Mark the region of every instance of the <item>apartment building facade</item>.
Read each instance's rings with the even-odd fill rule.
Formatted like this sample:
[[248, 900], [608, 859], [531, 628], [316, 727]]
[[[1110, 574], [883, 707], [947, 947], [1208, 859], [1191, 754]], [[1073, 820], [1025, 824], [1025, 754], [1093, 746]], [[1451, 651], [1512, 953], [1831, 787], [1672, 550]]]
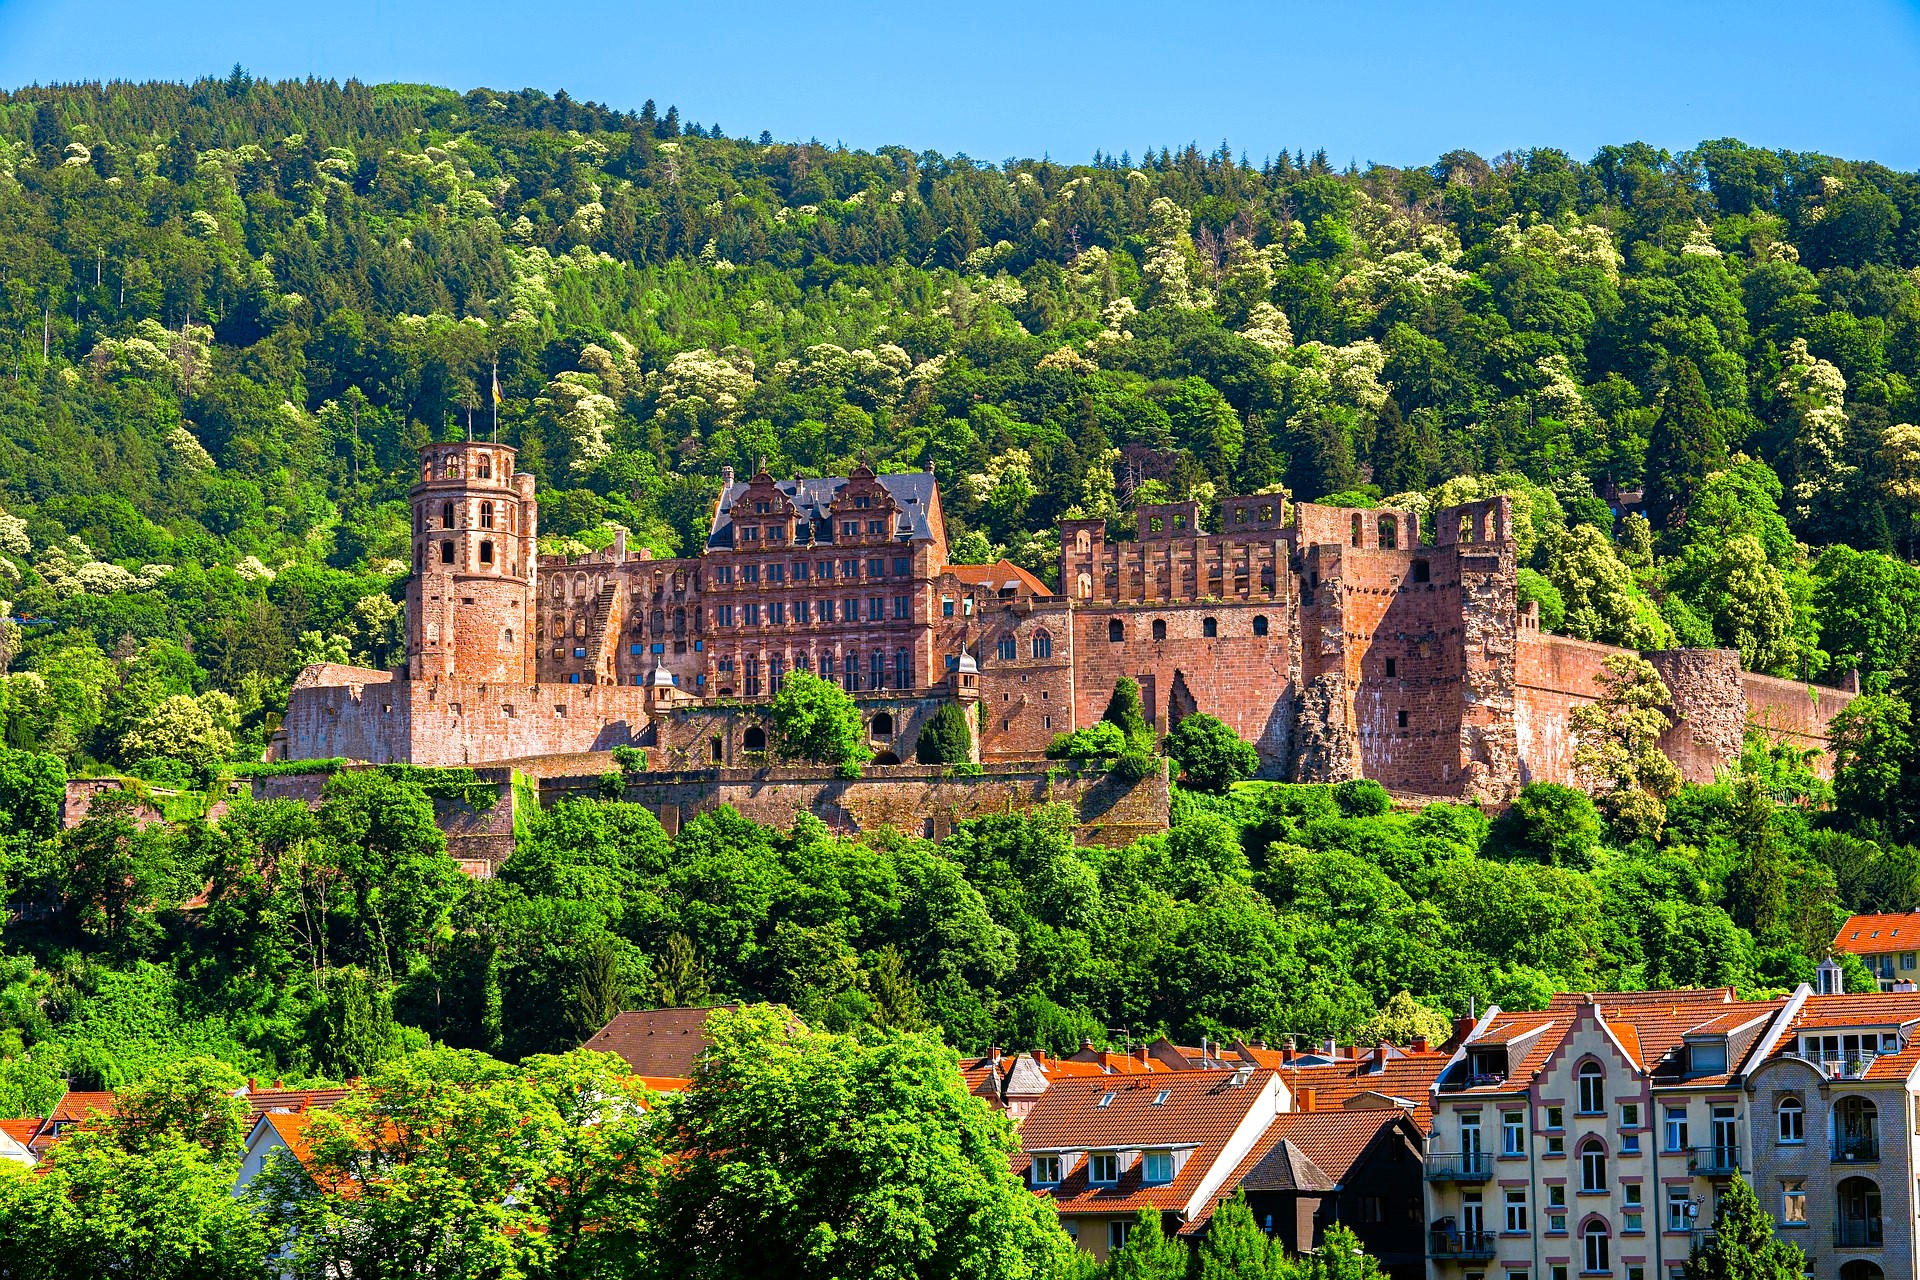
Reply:
[[1867, 1280], [1920, 1274], [1914, 1236], [1920, 994], [1817, 995], [1805, 985], [1783, 1000], [1739, 1001], [1730, 989], [1557, 996], [1543, 1012], [1490, 1012], [1472, 1023], [1432, 1090], [1433, 1125], [1426, 1157], [1428, 1274], [1434, 1280], [1558, 1280], [1609, 1275], [1620, 1280], [1677, 1280], [1692, 1250], [1711, 1236], [1720, 1198], [1736, 1173], [1748, 1181], [1777, 1224], [1778, 1234], [1802, 1247], [1818, 1280]]
[[1920, 911], [1862, 914], [1850, 917], [1837, 932], [1833, 944], [1834, 951], [1850, 953], [1860, 958], [1874, 974], [1882, 991], [1909, 988], [1920, 982]]

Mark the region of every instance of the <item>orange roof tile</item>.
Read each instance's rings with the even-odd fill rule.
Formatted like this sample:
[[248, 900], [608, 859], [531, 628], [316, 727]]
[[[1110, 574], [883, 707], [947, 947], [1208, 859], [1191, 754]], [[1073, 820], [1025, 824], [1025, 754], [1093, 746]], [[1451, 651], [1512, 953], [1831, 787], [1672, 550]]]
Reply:
[[1232, 1197], [1284, 1140], [1290, 1143], [1337, 1187], [1344, 1184], [1356, 1163], [1383, 1130], [1412, 1117], [1405, 1111], [1335, 1111], [1293, 1112], [1279, 1115], [1220, 1187], [1216, 1199], [1180, 1230], [1187, 1235], [1203, 1227], [1218, 1204]]
[[1033, 594], [1044, 597], [1053, 594], [1045, 584], [1030, 572], [1004, 558], [990, 565], [948, 565], [947, 572], [966, 585], [1002, 586], [1010, 582], [1017, 582]]
[[[1171, 1072], [1151, 1080], [1061, 1080], [1039, 1098], [1019, 1129], [1023, 1152], [1012, 1161], [1015, 1172], [1025, 1175], [1033, 1152], [1193, 1146], [1170, 1184], [1145, 1185], [1141, 1161], [1122, 1174], [1116, 1187], [1091, 1186], [1087, 1160], [1081, 1155], [1056, 1187], [1042, 1189], [1063, 1213], [1129, 1213], [1145, 1207], [1173, 1211], [1185, 1207], [1228, 1139], [1262, 1097], [1273, 1073], [1256, 1071], [1236, 1085], [1237, 1073]], [[1106, 1106], [1097, 1105], [1107, 1093], [1113, 1096]]]
[[1853, 915], [1843, 924], [1836, 934], [1833, 945], [1836, 949], [1858, 954], [1867, 954], [1908, 950], [1920, 950], [1920, 911]]

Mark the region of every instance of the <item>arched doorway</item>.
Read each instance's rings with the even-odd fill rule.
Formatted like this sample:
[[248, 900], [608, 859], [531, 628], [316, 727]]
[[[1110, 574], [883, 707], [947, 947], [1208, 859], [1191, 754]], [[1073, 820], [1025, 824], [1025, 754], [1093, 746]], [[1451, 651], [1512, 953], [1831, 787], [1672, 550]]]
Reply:
[[764, 753], [767, 749], [767, 738], [765, 730], [758, 726], [751, 726], [745, 730], [742, 742], [743, 750], [750, 753]]
[[891, 750], [878, 752], [872, 763], [877, 766], [889, 766], [901, 764], [900, 758]]
[[1868, 1259], [1852, 1259], [1842, 1266], [1839, 1273], [1840, 1280], [1884, 1280], [1884, 1271], [1878, 1264]]
[[1883, 1230], [1880, 1189], [1870, 1178], [1849, 1177], [1838, 1184], [1838, 1213], [1835, 1242], [1838, 1247], [1863, 1247], [1878, 1246], [1883, 1243]]
[[1874, 1161], [1878, 1159], [1877, 1129], [1877, 1108], [1870, 1099], [1855, 1094], [1840, 1098], [1834, 1109], [1833, 1160], [1837, 1162]]

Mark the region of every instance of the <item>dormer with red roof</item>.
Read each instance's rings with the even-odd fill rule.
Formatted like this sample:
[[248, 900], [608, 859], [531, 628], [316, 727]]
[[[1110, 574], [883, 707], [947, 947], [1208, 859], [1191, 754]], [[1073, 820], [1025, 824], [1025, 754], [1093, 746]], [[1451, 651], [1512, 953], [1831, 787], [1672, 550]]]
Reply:
[[1893, 990], [1897, 984], [1920, 984], [1920, 910], [1905, 912], [1853, 915], [1840, 927], [1833, 941], [1833, 950], [1859, 956], [1875, 974], [1883, 991]]

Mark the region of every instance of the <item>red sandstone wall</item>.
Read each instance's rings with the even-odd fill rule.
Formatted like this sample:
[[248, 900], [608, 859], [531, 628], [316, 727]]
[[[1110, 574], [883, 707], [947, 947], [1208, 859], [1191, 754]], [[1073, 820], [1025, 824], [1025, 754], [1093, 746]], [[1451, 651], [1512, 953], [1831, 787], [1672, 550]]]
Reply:
[[483, 685], [451, 680], [295, 688], [283, 726], [291, 759], [343, 758], [378, 763], [405, 761], [425, 765], [469, 765], [562, 751], [604, 750], [636, 740], [648, 725], [643, 688], [584, 685]]
[[1573, 742], [1568, 720], [1572, 709], [1598, 696], [1597, 676], [1604, 658], [1619, 649], [1539, 632], [1522, 631], [1516, 645], [1515, 727], [1519, 754], [1521, 783], [1540, 781], [1573, 784]]
[[1833, 717], [1856, 696], [1840, 690], [1744, 672], [1742, 678], [1751, 724], [1802, 749], [1816, 748], [1824, 754], [1815, 764], [1824, 776], [1831, 776], [1832, 760], [1826, 753], [1828, 727]]

